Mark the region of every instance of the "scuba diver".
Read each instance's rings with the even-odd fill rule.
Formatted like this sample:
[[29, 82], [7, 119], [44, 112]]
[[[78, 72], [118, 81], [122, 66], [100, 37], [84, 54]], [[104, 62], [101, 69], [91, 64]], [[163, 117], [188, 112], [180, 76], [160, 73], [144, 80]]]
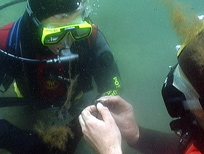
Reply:
[[130, 147], [134, 148], [144, 154], [200, 154], [204, 154], [204, 70], [204, 44], [203, 46], [204, 38], [204, 30], [202, 29], [195, 38], [182, 46], [179, 50], [177, 55], [178, 63], [173, 67], [171, 69], [162, 87], [162, 94], [165, 105], [169, 114], [174, 120], [170, 123], [170, 127], [176, 134], [165, 133], [141, 127], [136, 123], [134, 111], [132, 105], [127, 102], [119, 96], [105, 96], [96, 100], [97, 105], [88, 107], [83, 110], [79, 117], [79, 119], [85, 139], [101, 154], [105, 153], [110, 154], [115, 153], [122, 154], [121, 143], [121, 137], [128, 143]]
[[202, 43], [204, 40], [203, 33], [204, 35], [203, 26], [201, 30], [196, 37], [187, 43], [184, 43], [180, 48], [177, 54], [178, 64], [172, 67], [164, 83], [162, 90], [162, 95], [168, 112], [171, 117], [177, 118], [170, 123], [171, 128], [180, 138], [180, 143], [177, 150], [177, 154], [181, 154], [190, 153], [191, 151], [195, 151], [195, 154], [204, 153], [204, 91], [204, 83], [203, 60], [203, 51], [204, 47]]
[[[33, 105], [38, 108], [64, 107], [66, 104], [66, 109], [77, 118], [83, 107], [87, 106], [86, 101], [80, 102], [85, 94], [94, 88], [93, 78], [96, 84], [98, 93], [95, 98], [105, 95], [117, 95], [121, 90], [121, 81], [119, 71], [110, 48], [101, 31], [91, 21], [89, 17], [90, 10], [88, 7], [88, 2], [84, 0], [27, 0], [26, 12], [15, 22], [0, 28], [0, 91], [3, 92], [7, 91], [14, 81], [14, 88], [18, 97], [17, 99], [1, 98], [1, 102], [11, 103], [19, 102], [28, 105]], [[2, 119], [0, 122], [0, 147], [14, 153], [46, 153], [45, 150], [49, 151], [46, 146], [34, 132], [18, 129], [7, 121]], [[82, 134], [79, 128], [78, 120], [74, 119], [72, 125], [73, 131], [78, 133], [78, 137], [74, 138], [72, 143], [68, 143], [68, 147], [74, 150], [69, 153], [74, 153], [74, 151]]]

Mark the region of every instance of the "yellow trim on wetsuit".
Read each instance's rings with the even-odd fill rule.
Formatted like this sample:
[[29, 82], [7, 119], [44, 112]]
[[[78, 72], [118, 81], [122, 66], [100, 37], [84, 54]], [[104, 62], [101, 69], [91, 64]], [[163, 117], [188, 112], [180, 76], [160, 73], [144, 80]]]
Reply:
[[18, 88], [16, 82], [14, 82], [14, 90], [17, 95], [17, 97], [23, 98], [21, 97], [23, 97]]

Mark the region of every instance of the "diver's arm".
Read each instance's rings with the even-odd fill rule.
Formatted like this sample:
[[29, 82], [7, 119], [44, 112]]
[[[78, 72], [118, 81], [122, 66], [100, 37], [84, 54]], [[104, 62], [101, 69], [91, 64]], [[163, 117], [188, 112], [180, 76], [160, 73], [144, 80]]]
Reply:
[[14, 154], [18, 153], [28, 153], [33, 154], [37, 153], [41, 154], [48, 153], [48, 149], [46, 145], [42, 142], [39, 136], [35, 133], [31, 131], [28, 131], [20, 129], [16, 127], [7, 121], [1, 119], [0, 122], [0, 147], [1, 149], [5, 149], [9, 151]]
[[144, 154], [175, 154], [179, 144], [179, 139], [176, 135], [172, 134], [165, 133], [149, 129], [145, 128], [139, 127], [139, 131], [140, 133], [138, 141], [134, 144], [130, 145], [129, 143], [130, 146], [136, 149]]
[[[122, 90], [121, 85], [121, 80], [119, 71], [116, 63], [114, 59], [113, 55], [107, 42], [105, 38], [100, 30], [98, 30], [95, 46], [94, 51], [96, 54], [96, 61], [94, 74], [94, 78], [96, 82], [98, 88], [98, 92], [101, 94], [108, 95], [108, 93], [103, 93], [106, 92], [117, 92]], [[117, 93], [113, 94], [115, 95], [119, 94]]]

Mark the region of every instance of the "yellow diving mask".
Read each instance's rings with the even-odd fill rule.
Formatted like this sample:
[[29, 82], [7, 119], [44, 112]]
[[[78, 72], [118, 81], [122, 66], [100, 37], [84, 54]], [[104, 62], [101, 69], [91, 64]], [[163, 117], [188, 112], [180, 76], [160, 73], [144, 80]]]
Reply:
[[59, 27], [53, 28], [49, 28], [43, 27], [43, 29], [41, 41], [43, 45], [51, 45], [59, 43], [68, 33], [75, 41], [83, 39], [90, 36], [92, 32], [92, 25], [85, 21], [84, 22], [80, 24], [76, 24], [70, 25]]

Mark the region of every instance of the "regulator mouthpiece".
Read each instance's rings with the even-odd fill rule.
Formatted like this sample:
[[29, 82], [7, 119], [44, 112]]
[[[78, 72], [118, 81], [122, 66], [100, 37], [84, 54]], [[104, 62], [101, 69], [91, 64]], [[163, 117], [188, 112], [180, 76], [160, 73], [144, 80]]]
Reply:
[[60, 50], [60, 56], [56, 57], [58, 58], [47, 60], [47, 63], [57, 63], [70, 62], [74, 60], [78, 59], [79, 55], [78, 57], [78, 54], [75, 54], [71, 53], [70, 48], [67, 48]]

